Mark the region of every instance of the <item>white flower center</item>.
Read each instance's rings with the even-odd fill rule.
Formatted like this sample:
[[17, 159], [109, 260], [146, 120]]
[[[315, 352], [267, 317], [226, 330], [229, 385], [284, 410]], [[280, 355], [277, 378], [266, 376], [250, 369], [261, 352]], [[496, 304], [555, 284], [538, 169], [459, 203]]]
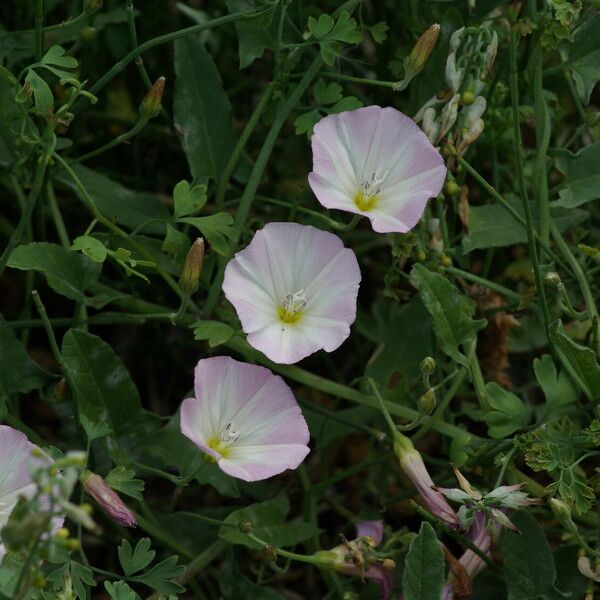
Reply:
[[363, 179], [354, 195], [353, 201], [360, 210], [365, 211], [370, 211], [379, 203], [379, 195], [383, 188], [384, 183], [389, 171], [382, 173], [380, 167], [377, 170], [371, 173], [370, 177]]
[[278, 310], [278, 315], [281, 321], [285, 323], [295, 323], [300, 319], [307, 304], [307, 300], [303, 289], [293, 293], [287, 293]]
[[[207, 445], [226, 459], [230, 454], [230, 449], [238, 439], [241, 433], [241, 432], [235, 429], [233, 420], [231, 420], [219, 434], [212, 437], [207, 440]], [[214, 459], [210, 459], [210, 461], [214, 461]]]

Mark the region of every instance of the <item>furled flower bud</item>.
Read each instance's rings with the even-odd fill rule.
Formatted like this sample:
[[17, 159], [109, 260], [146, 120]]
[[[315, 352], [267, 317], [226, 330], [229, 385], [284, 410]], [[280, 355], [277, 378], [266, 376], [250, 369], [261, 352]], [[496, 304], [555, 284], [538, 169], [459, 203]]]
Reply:
[[477, 118], [467, 131], [463, 134], [460, 141], [457, 145], [457, 151], [460, 156], [470, 145], [476, 141], [483, 131], [485, 126], [484, 122], [481, 118]]
[[576, 526], [572, 519], [572, 515], [570, 507], [563, 501], [559, 499], [555, 498], [551, 498], [549, 502], [552, 511], [555, 517], [566, 527], [571, 530], [576, 530]]
[[441, 128], [438, 139], [442, 139], [449, 131], [453, 126], [456, 121], [458, 112], [458, 107], [460, 99], [460, 94], [455, 94], [442, 110]]
[[468, 129], [482, 116], [486, 109], [487, 105], [486, 99], [482, 96], [476, 96], [470, 104], [461, 111], [462, 121], [462, 126], [467, 129]]
[[425, 66], [437, 42], [440, 31], [440, 24], [433, 24], [420, 36], [405, 62], [405, 79], [411, 79], [420, 72]]
[[460, 87], [464, 76], [465, 71], [464, 66], [457, 70], [456, 63], [456, 56], [454, 53], [450, 53], [447, 58], [445, 70], [445, 79], [448, 86], [452, 91], [454, 93], [456, 93]]
[[596, 582], [600, 582], [600, 562], [597, 562], [593, 568], [590, 560], [587, 556], [583, 555], [578, 558], [577, 565], [580, 572], [586, 577]]
[[424, 112], [422, 118], [422, 129], [427, 136], [430, 142], [434, 145], [438, 137], [440, 128], [440, 124], [436, 122], [436, 112], [435, 108], [429, 106]]
[[164, 91], [165, 83], [165, 77], [159, 77], [145, 96], [140, 105], [140, 116], [142, 119], [149, 120], [155, 117], [159, 114], [161, 107], [161, 103]]
[[83, 485], [85, 490], [99, 505], [105, 513], [115, 521], [122, 525], [129, 527], [135, 527], [137, 523], [135, 515], [125, 504], [121, 499], [117, 493], [108, 486], [102, 477], [89, 471], [85, 471], [82, 476]]
[[435, 392], [433, 388], [430, 388], [418, 399], [417, 404], [418, 410], [420, 415], [425, 416], [431, 415], [436, 405], [436, 396]]
[[446, 524], [455, 529], [459, 528], [460, 522], [457, 516], [442, 494], [434, 488], [434, 484], [427, 470], [420, 454], [414, 447], [410, 439], [402, 435], [395, 436], [393, 447], [400, 464], [401, 468], [417, 489], [423, 500], [430, 512], [437, 516]]
[[558, 273], [554, 272], [548, 272], [544, 277], [544, 284], [551, 288], [557, 288], [562, 285], [561, 279]]
[[453, 53], [457, 50], [461, 42], [461, 39], [464, 32], [465, 27], [462, 27], [453, 32], [449, 44], [450, 52]]
[[424, 379], [430, 377], [434, 372], [436, 367], [435, 360], [429, 356], [425, 356], [421, 362], [420, 366], [421, 374]]
[[197, 291], [200, 277], [202, 269], [205, 252], [205, 244], [203, 238], [197, 238], [189, 249], [180, 277], [180, 286], [182, 290], [186, 295], [190, 296]]
[[485, 54], [486, 69], [489, 77], [492, 75], [492, 71], [496, 56], [498, 47], [498, 36], [496, 31], [492, 31], [492, 37], [490, 43], [486, 49]]

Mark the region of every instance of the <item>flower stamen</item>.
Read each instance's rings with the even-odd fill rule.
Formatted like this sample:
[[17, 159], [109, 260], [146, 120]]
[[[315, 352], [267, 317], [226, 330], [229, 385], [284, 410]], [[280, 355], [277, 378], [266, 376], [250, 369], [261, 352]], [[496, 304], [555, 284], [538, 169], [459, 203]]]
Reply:
[[307, 304], [307, 300], [304, 294], [304, 290], [299, 290], [298, 292], [285, 294], [286, 296], [278, 310], [279, 319], [284, 323], [291, 324], [295, 323], [299, 321]]
[[372, 173], [370, 178], [363, 180], [360, 185], [353, 198], [353, 201], [358, 208], [362, 211], [367, 212], [376, 207], [379, 202], [379, 194], [381, 193], [385, 179], [388, 175], [389, 171], [380, 176], [379, 174], [380, 170], [378, 169]]

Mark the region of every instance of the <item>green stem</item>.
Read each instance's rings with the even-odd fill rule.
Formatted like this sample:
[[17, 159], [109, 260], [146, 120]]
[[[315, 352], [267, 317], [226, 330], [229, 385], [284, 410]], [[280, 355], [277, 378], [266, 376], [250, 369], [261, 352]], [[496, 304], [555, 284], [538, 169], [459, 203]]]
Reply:
[[[496, 190], [493, 186], [486, 181], [463, 157], [456, 155], [457, 160], [490, 195], [497, 200], [502, 207], [522, 226], [527, 230], [527, 222]], [[550, 248], [541, 238], [537, 231], [533, 230], [533, 234], [535, 238], [548, 255], [554, 260], [566, 271], [571, 273], [569, 268]]]
[[[537, 150], [533, 170], [533, 179], [537, 196], [540, 214], [540, 237], [547, 246], [550, 238], [550, 210], [546, 164], [546, 157], [550, 141], [551, 126], [549, 112], [543, 89], [542, 53], [539, 36], [538, 35], [532, 59], [533, 65], [533, 83], [536, 135]], [[530, 0], [529, 5], [536, 14], [535, 0]]]
[[184, 295], [176, 281], [157, 263], [153, 255], [147, 251], [145, 247], [139, 243], [123, 230], [116, 225], [99, 211], [90, 195], [76, 174], [67, 162], [58, 154], [53, 151], [52, 155], [57, 162], [65, 169], [79, 190], [86, 204], [96, 220], [119, 237], [125, 240], [138, 252], [146, 259], [153, 263], [157, 272], [172, 290], [177, 294], [179, 298], [183, 298]]
[[26, 228], [29, 223], [38, 198], [41, 192], [46, 172], [50, 157], [53, 152], [53, 147], [55, 143], [55, 137], [52, 133], [51, 140], [46, 143], [43, 151], [38, 161], [35, 176], [30, 193], [18, 224], [5, 249], [0, 257], [0, 277], [3, 273], [11, 253], [15, 246], [19, 243]]
[[590, 287], [589, 282], [582, 267], [573, 254], [561, 234], [556, 225], [552, 221], [551, 226], [551, 231], [552, 237], [561, 252], [572, 268], [575, 278], [578, 283], [587, 308], [588, 313], [594, 322], [598, 334], [596, 338], [598, 341], [597, 346], [595, 349], [597, 356], [600, 356], [600, 333], [598, 330], [600, 320], [598, 311], [593, 294]]
[[480, 405], [483, 410], [487, 410], [488, 408], [487, 394], [485, 386], [485, 383], [481, 369], [476, 352], [477, 338], [475, 338], [471, 343], [469, 350], [469, 367], [472, 381], [475, 392]]
[[521, 295], [505, 287], [466, 271], [453, 267], [447, 267], [443, 269], [447, 272], [482, 286], [493, 290], [504, 296], [506, 298], [514, 301], [518, 303], [522, 301]]
[[89, 90], [93, 95], [97, 95], [100, 90], [116, 76], [123, 71], [125, 67], [146, 51], [157, 46], [174, 41], [181, 38], [222, 25], [236, 21], [242, 18], [256, 13], [246, 12], [243, 11], [230, 14], [210, 20], [204, 23], [195, 25], [173, 32], [162, 35], [151, 39], [141, 44], [132, 50], [110, 68]]
[[236, 528], [237, 524], [221, 520], [215, 519], [196, 513], [184, 511], [179, 511], [175, 514], [179, 515], [193, 518], [198, 520], [209, 525], [220, 527], [232, 527]]
[[[322, 566], [323, 562], [322, 560], [310, 555], [304, 555], [288, 551], [281, 548], [275, 548], [277, 556], [280, 556], [301, 562]], [[272, 545], [266, 542], [252, 533], [247, 533], [248, 538], [258, 544], [263, 548], [265, 548]]]
[[265, 89], [258, 103], [248, 121], [229, 159], [219, 183], [215, 203], [215, 210], [218, 211], [222, 210], [228, 183], [232, 176], [247, 143], [271, 97], [274, 87], [272, 82]]
[[234, 223], [235, 229], [234, 236], [229, 247], [229, 255], [225, 260], [221, 260], [216, 274], [206, 300], [204, 310], [205, 318], [210, 318], [219, 298], [224, 273], [224, 269], [228, 259], [233, 253], [239, 241], [243, 229], [265, 169], [283, 125], [301, 97], [321, 68], [322, 61], [320, 54], [312, 63], [285, 102], [279, 106], [276, 116], [266, 137], [240, 201]]
[[551, 348], [552, 344], [549, 333], [550, 315], [545, 293], [538, 257], [535, 232], [531, 208], [526, 187], [523, 164], [523, 154], [519, 114], [519, 100], [517, 58], [517, 33], [514, 26], [511, 30], [510, 59], [510, 85], [512, 112], [514, 144], [519, 190], [524, 209], [530, 257], [535, 277], [537, 290], [540, 300], [546, 332]]
[[368, 381], [371, 388], [377, 400], [380, 409], [390, 430], [393, 439], [398, 436], [398, 430], [395, 423], [392, 418], [380, 393], [378, 387], [373, 379], [370, 378]]
[[127, 141], [139, 133], [145, 127], [148, 122], [147, 119], [142, 118], [128, 131], [121, 134], [99, 148], [81, 156], [73, 160], [74, 163], [81, 163], [99, 155]]
[[393, 89], [394, 91], [398, 91], [401, 84], [399, 81], [391, 82], [393, 81], [385, 81], [358, 77], [335, 73], [326, 72], [323, 75], [328, 78], [340, 81], [345, 81], [353, 83], [364, 84], [379, 87], [384, 87]]
[[37, 63], [41, 60], [43, 47], [43, 27], [44, 5], [44, 0], [35, 0], [35, 21], [34, 44], [34, 58]]
[[58, 344], [44, 305], [36, 289], [31, 292], [37, 310], [44, 324], [52, 352], [59, 366], [62, 368], [63, 363], [63, 359], [59, 349]]
[[53, 185], [51, 180], [48, 180], [46, 187], [46, 195], [52, 218], [61, 244], [65, 249], [69, 250], [71, 246], [70, 239], [58, 205]]
[[[138, 46], [137, 34], [135, 22], [135, 18], [133, 0], [126, 0], [125, 6], [127, 17], [130, 42], [132, 50], [136, 50]], [[153, 85], [146, 70], [142, 56], [137, 56], [134, 61], [135, 65], [139, 72], [144, 85], [149, 89]]]

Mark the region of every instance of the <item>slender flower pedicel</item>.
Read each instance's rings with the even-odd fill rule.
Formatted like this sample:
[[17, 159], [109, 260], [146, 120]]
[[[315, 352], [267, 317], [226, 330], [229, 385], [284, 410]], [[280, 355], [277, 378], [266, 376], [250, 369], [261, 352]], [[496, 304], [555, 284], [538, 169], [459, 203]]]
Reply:
[[290, 389], [282, 379], [263, 367], [240, 362], [228, 357], [213, 357], [198, 361], [195, 371], [195, 397], [183, 400], [180, 416], [182, 433], [204, 452], [215, 460], [220, 468], [229, 475], [248, 481], [256, 481], [272, 477], [287, 469], [296, 469], [308, 453], [309, 430], [299, 407]]
[[446, 172], [443, 158], [411, 118], [390, 107], [369, 106], [355, 110], [327, 116], [315, 125], [312, 140], [313, 170], [309, 175], [309, 183], [319, 202], [327, 208], [344, 210], [369, 217], [376, 232], [406, 232], [413, 228], [422, 216], [428, 199], [437, 196], [442, 189]]
[[313, 227], [290, 223], [269, 223], [255, 235], [248, 247], [235, 255], [226, 268], [223, 287], [226, 297], [234, 305], [249, 343], [275, 362], [286, 364], [294, 363], [320, 349], [330, 352], [338, 348], [350, 333], [350, 326], [355, 320], [358, 289], [361, 275], [357, 260], [352, 250], [345, 248], [340, 237]]

